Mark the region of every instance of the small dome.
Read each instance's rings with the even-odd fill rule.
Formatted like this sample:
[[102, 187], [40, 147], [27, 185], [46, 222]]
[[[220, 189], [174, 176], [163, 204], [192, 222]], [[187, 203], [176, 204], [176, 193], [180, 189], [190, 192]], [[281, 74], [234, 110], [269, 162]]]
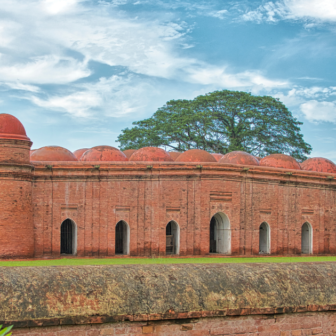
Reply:
[[30, 159], [32, 161], [77, 161], [77, 159], [72, 152], [62, 147], [56, 146], [48, 146], [35, 150], [32, 154], [31, 152]]
[[336, 174], [336, 165], [331, 161], [327, 159], [319, 157], [314, 157], [316, 158], [310, 158], [301, 163], [301, 169], [303, 170], [320, 172]]
[[260, 160], [260, 165], [263, 166], [273, 167], [277, 168], [292, 169], [300, 170], [301, 169], [300, 165], [293, 157], [283, 154], [272, 154], [265, 157]]
[[1, 113], [0, 116], [0, 137], [1, 139], [5, 139], [24, 140], [29, 141], [31, 140], [27, 137], [25, 129], [21, 122], [15, 117], [9, 114]]
[[125, 154], [118, 149], [114, 147], [108, 146], [97, 146], [88, 150], [81, 156], [80, 161], [128, 161], [128, 160]]
[[255, 157], [248, 153], [241, 151], [234, 151], [225, 155], [220, 159], [219, 163], [237, 164], [246, 165], [259, 165], [259, 162]]
[[181, 152], [171, 151], [173, 152], [168, 152], [170, 156], [171, 156], [174, 161], [182, 154]]
[[204, 150], [198, 149], [191, 149], [181, 154], [176, 160], [176, 162], [217, 162], [216, 160], [211, 154]]
[[170, 155], [164, 150], [160, 148], [154, 147], [145, 147], [138, 150], [134, 153], [132, 155], [130, 158], [130, 161], [157, 161], [172, 162], [174, 161]]
[[79, 149], [73, 152], [73, 153], [77, 159], [78, 160], [80, 160], [81, 156], [88, 150], [90, 149], [88, 148], [81, 148], [83, 149]]
[[211, 153], [211, 155], [215, 158], [218, 163], [220, 160], [224, 155], [219, 153]]
[[136, 149], [127, 149], [129, 150], [124, 150], [123, 153], [125, 154], [128, 159], [130, 159], [130, 158], [135, 151], [136, 153]]

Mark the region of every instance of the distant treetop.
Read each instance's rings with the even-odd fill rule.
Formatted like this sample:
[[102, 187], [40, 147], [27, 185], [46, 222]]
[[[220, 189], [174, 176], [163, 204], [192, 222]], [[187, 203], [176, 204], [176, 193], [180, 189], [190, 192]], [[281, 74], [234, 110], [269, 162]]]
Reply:
[[268, 96], [255, 96], [249, 93], [237, 91], [222, 90], [199, 96], [192, 100], [173, 100], [169, 101], [155, 112], [153, 116], [145, 120], [133, 122], [134, 127], [124, 129], [118, 138], [121, 150], [134, 149], [151, 146], [160, 147], [167, 147], [180, 152], [190, 149], [201, 149], [211, 152], [224, 154], [234, 151], [245, 151], [253, 155], [261, 157], [271, 154], [280, 153], [290, 155], [300, 161], [305, 160], [313, 148], [304, 141], [300, 128], [301, 122], [299, 122], [279, 99]]

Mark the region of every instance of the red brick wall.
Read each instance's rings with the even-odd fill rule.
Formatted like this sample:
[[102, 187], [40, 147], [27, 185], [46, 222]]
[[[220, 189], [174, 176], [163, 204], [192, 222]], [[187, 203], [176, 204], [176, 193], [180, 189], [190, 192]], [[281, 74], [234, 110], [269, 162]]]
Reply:
[[209, 225], [211, 217], [218, 212], [223, 212], [229, 217], [231, 228], [231, 250], [233, 255], [259, 255], [259, 225], [265, 221], [271, 226], [271, 253], [281, 255], [301, 253], [301, 226], [307, 221], [313, 226], [313, 254], [336, 254], [335, 219], [335, 194], [333, 182], [326, 182], [326, 174], [320, 174], [309, 176], [288, 177], [278, 170], [258, 167], [260, 172], [243, 174], [234, 169], [230, 172], [213, 169], [198, 171], [180, 165], [178, 171], [172, 169], [173, 165], [147, 171], [142, 166], [130, 172], [130, 164], [119, 167], [111, 165], [104, 170], [93, 170], [93, 165], [78, 163], [69, 166], [53, 163], [54, 167], [51, 171], [44, 168], [45, 164], [36, 166], [33, 194], [35, 239], [35, 250], [36, 256], [60, 255], [60, 226], [63, 220], [70, 218], [76, 223], [78, 230], [77, 256], [114, 256], [115, 226], [120, 219], [126, 221], [130, 227], [130, 254], [134, 256], [139, 255], [165, 255], [165, 227], [170, 220], [175, 220], [180, 227], [180, 255], [204, 255], [209, 253]]
[[336, 334], [336, 312], [315, 312], [313, 313], [304, 313], [273, 315], [235, 316], [182, 320], [142, 322], [122, 322], [110, 324], [78, 325], [69, 325], [52, 327], [28, 328], [22, 329], [18, 328], [13, 330], [13, 335], [48, 336], [89, 336], [130, 335], [134, 336], [147, 335], [169, 336], [173, 335], [198, 336], [210, 335], [271, 336], [332, 335]]
[[32, 144], [30, 141], [16, 140], [0, 139], [0, 162], [13, 163], [25, 163], [29, 164], [30, 160], [30, 148]]
[[[32, 204], [32, 166], [29, 166], [29, 150], [32, 143], [28, 141], [10, 140], [0, 139], [0, 257], [33, 257], [35, 252], [34, 243], [33, 209]], [[1, 161], [6, 161], [5, 165]]]

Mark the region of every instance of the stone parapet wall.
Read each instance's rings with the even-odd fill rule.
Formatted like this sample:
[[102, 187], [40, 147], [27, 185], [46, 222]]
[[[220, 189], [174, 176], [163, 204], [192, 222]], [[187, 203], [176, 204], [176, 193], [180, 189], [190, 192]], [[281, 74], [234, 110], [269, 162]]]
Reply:
[[17, 327], [112, 323], [128, 321], [135, 322], [144, 322], [164, 320], [178, 320], [232, 316], [266, 315], [328, 311], [336, 311], [336, 263], [300, 263], [296, 264], [214, 264], [156, 265], [98, 266], [0, 268], [0, 324], [13, 324]]

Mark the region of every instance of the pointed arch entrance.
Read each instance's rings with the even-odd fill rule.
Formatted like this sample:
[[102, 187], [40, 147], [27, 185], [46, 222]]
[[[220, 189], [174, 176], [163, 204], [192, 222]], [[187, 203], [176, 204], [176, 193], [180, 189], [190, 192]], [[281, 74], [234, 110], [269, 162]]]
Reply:
[[77, 251], [77, 227], [73, 220], [69, 219], [64, 220], [61, 225], [61, 235], [60, 239], [61, 243], [60, 249], [62, 254], [72, 255], [76, 255]]
[[128, 255], [129, 253], [129, 240], [130, 242], [129, 228], [128, 224], [125, 221], [121, 220], [116, 224], [115, 231], [115, 254]]
[[268, 224], [269, 223], [264, 222], [260, 225], [259, 230], [259, 253], [262, 254], [269, 254], [270, 252], [270, 228]]
[[180, 231], [179, 226], [175, 221], [171, 221], [167, 224], [166, 229], [166, 255], [173, 254], [179, 255], [180, 245]]
[[231, 254], [231, 236], [230, 223], [228, 217], [224, 213], [218, 212], [211, 218], [210, 225], [210, 253], [214, 253]]
[[310, 223], [306, 222], [302, 225], [301, 232], [301, 253], [304, 254], [312, 254], [312, 228]]

